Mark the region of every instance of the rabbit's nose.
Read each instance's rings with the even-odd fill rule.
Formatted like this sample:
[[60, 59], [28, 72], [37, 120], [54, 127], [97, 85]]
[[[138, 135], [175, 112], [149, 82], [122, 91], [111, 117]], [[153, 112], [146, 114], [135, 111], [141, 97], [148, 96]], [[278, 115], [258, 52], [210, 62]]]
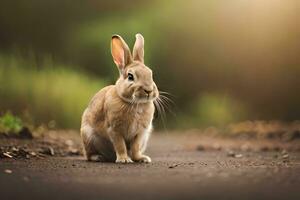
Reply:
[[151, 92], [152, 93], [153, 90], [148, 90], [144, 89], [144, 91], [148, 96]]

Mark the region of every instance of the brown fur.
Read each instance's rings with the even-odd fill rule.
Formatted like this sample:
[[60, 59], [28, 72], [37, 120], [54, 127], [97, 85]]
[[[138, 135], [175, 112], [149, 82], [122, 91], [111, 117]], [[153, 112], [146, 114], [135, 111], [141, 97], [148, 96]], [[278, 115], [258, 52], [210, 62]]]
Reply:
[[[91, 160], [93, 155], [97, 155], [99, 160], [106, 161], [113, 161], [125, 163], [134, 161], [147, 162], [151, 162], [151, 158], [143, 154], [146, 147], [151, 129], [153, 116], [155, 110], [153, 101], [158, 97], [158, 90], [152, 78], [152, 71], [143, 64], [144, 56], [144, 52], [143, 48], [144, 42], [143, 37], [137, 33], [137, 37], [132, 56], [127, 45], [120, 36], [113, 36], [112, 41], [112, 53], [114, 60], [120, 71], [120, 76], [115, 85], [108, 86], [99, 91], [92, 99], [87, 108], [84, 112], [82, 117], [81, 132], [85, 153], [87, 160]], [[134, 76], [134, 81], [130, 81], [128, 72]]]

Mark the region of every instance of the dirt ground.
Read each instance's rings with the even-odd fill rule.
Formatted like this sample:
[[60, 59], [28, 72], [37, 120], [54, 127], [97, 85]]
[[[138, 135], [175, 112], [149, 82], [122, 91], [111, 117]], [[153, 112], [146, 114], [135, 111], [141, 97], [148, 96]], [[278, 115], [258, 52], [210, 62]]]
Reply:
[[[24, 146], [31, 151], [36, 152], [48, 145], [52, 146], [48, 154], [31, 153], [27, 158], [0, 158], [0, 194], [2, 200], [19, 199], [98, 199], [108, 200], [113, 199], [205, 199], [300, 199], [300, 160], [299, 141], [289, 142], [283, 142], [272, 140], [265, 141], [207, 137], [191, 134], [154, 134], [149, 144], [147, 154], [152, 157], [153, 162], [149, 164], [122, 164], [108, 163], [86, 162], [80, 153], [74, 151], [80, 146], [80, 140], [78, 134], [64, 134], [60, 133], [51, 138], [35, 140], [18, 140], [0, 139], [0, 146]], [[59, 150], [62, 142], [65, 142], [66, 149]], [[73, 153], [68, 154], [70, 145]]]

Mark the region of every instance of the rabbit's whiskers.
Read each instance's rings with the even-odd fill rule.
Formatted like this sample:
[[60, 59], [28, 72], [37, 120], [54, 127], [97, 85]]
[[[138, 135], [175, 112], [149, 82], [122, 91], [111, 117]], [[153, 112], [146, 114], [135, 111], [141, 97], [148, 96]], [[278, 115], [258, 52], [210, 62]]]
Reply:
[[170, 104], [175, 105], [175, 103], [168, 97], [165, 95], [170, 95], [171, 97], [171, 94], [167, 92], [161, 91], [159, 91], [159, 97], [154, 100], [154, 104], [159, 115], [161, 119], [163, 124], [165, 124], [166, 112], [167, 111], [174, 114], [171, 109], [170, 106]]

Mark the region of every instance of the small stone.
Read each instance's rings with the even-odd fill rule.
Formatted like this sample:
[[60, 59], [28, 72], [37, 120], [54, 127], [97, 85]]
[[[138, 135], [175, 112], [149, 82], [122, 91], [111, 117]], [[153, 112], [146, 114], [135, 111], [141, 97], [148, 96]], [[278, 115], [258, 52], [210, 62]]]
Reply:
[[175, 165], [172, 165], [168, 167], [170, 169], [175, 168], [180, 165], [176, 164], [173, 164]]
[[53, 156], [55, 155], [54, 149], [51, 147], [46, 147], [42, 149], [41, 149], [40, 153]]
[[289, 158], [289, 154], [285, 154], [281, 157], [284, 159], [288, 159]]
[[198, 150], [196, 151], [204, 151], [205, 149], [203, 145], [198, 145], [196, 149]]
[[54, 149], [51, 147], [49, 147], [50, 152], [50, 156], [51, 154], [52, 156], [56, 153], [54, 153]]
[[17, 147], [12, 147], [11, 150], [13, 152], [19, 152], [19, 149], [15, 148]]
[[234, 158], [235, 157], [236, 158], [240, 158], [244, 156], [241, 154], [235, 154]]
[[68, 155], [72, 155], [70, 156], [75, 155], [80, 155], [80, 153], [78, 149], [73, 148], [69, 148], [68, 153]]
[[12, 172], [13, 171], [9, 169], [5, 169], [4, 172], [8, 174], [11, 174]]
[[9, 158], [13, 158], [12, 154], [11, 156], [10, 153], [11, 152], [6, 152], [2, 154], [4, 155], [4, 156]]
[[287, 152], [284, 148], [284, 150], [282, 150], [281, 154], [283, 155], [287, 154]]
[[230, 157], [235, 157], [235, 153], [234, 152], [230, 150], [230, 151], [227, 152], [227, 156]]
[[18, 157], [26, 157], [26, 159], [29, 155], [29, 152], [26, 150], [22, 148], [20, 149], [19, 150], [17, 154]]
[[36, 156], [38, 155], [34, 152], [30, 152], [30, 155], [32, 156]]
[[281, 162], [286, 163], [288, 163], [291, 162], [287, 159], [285, 159]]

